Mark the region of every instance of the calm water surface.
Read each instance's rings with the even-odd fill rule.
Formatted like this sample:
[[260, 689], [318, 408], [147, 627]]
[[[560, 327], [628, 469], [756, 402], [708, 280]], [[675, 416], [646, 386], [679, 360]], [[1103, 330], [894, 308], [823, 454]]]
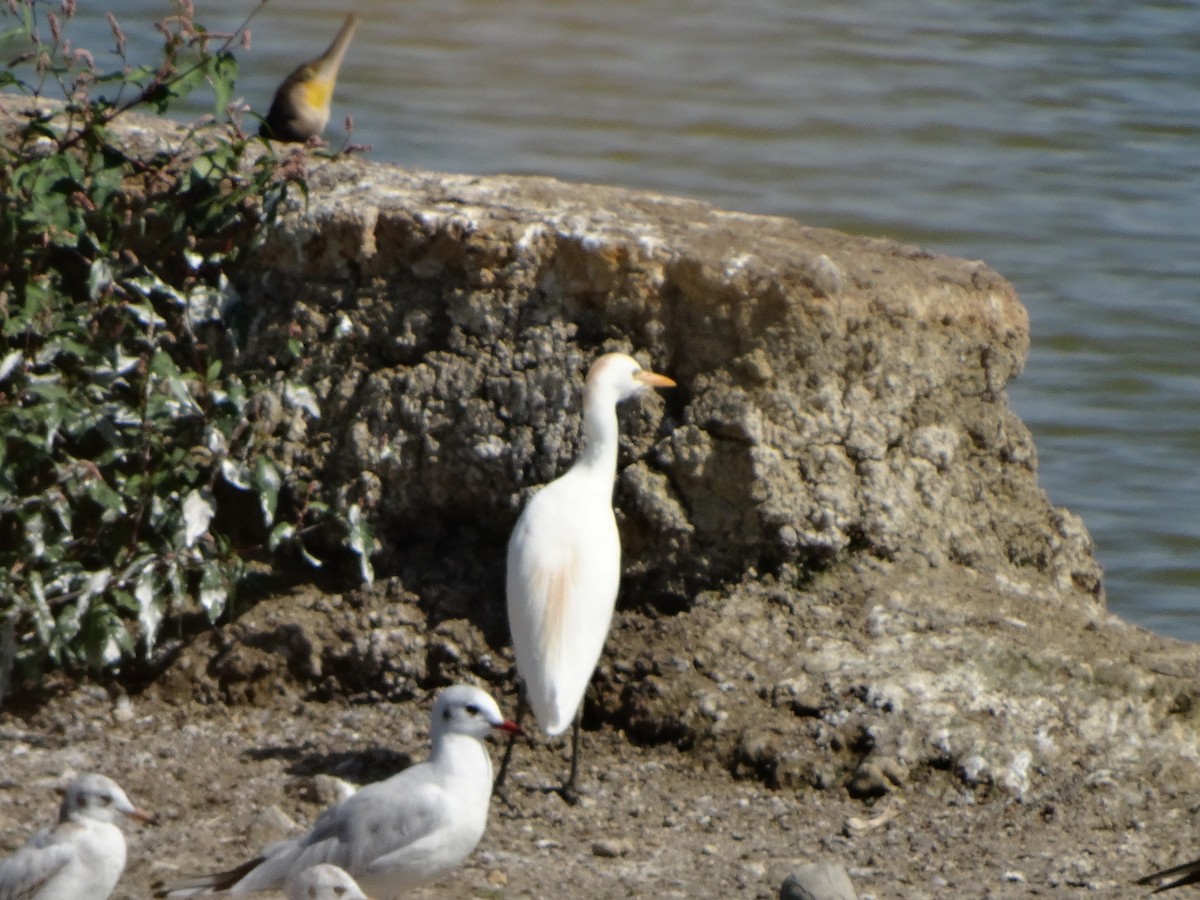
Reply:
[[[937, 251], [985, 260], [1014, 282], [1031, 314], [1034, 346], [1025, 373], [1009, 389], [1014, 407], [1036, 435], [1043, 484], [1053, 501], [1082, 515], [1097, 543], [1112, 610], [1159, 632], [1200, 640], [1200, 33], [1200, 1], [1148, 3], [1108, 0], [938, 0], [801, 3], [796, 0], [508, 0], [372, 0], [356, 7], [365, 17], [339, 82], [330, 134], [336, 142], [349, 112], [355, 141], [372, 144], [374, 159], [448, 171], [532, 173], [686, 194], [736, 209], [793, 216], [807, 223], [916, 242]], [[298, 62], [322, 50], [340, 23], [343, 7], [312, 0], [268, 4], [253, 23], [253, 52], [241, 54], [240, 95], [264, 111], [276, 83]], [[112, 7], [131, 36], [131, 54], [149, 60], [156, 42], [142, 38], [167, 4], [81, 0], [75, 42], [98, 50], [112, 46], [101, 12]], [[212, 30], [233, 29], [251, 7], [247, 3], [197, 1], [197, 18]]]

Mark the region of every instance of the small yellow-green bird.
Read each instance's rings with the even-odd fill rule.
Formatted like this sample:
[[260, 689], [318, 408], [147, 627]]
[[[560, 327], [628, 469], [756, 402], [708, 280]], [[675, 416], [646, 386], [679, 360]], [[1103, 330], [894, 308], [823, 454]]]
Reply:
[[285, 79], [276, 92], [270, 109], [259, 129], [262, 136], [285, 142], [304, 142], [322, 133], [329, 120], [331, 100], [337, 77], [347, 49], [359, 23], [359, 16], [351, 14], [347, 16], [339, 32], [329, 47], [321, 56], [298, 67]]

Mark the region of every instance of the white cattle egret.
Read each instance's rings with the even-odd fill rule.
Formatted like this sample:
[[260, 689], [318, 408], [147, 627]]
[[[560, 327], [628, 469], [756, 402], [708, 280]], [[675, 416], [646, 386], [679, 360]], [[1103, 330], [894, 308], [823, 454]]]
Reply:
[[112, 892], [125, 866], [126, 846], [123, 834], [116, 824], [120, 817], [134, 818], [149, 824], [154, 822], [153, 816], [134, 807], [124, 792], [112, 779], [100, 774], [86, 774], [76, 778], [66, 788], [57, 824], [36, 832], [15, 854], [0, 862], [0, 900], [105, 900]]
[[[610, 626], [620, 579], [620, 541], [612, 504], [619, 440], [616, 405], [653, 388], [674, 387], [672, 379], [643, 369], [630, 355], [612, 352], [597, 359], [587, 375], [583, 400], [583, 449], [576, 461], [564, 475], [541, 488], [530, 500], [515, 525], [508, 547], [506, 587], [508, 618], [518, 672], [524, 684], [525, 696], [542, 728], [550, 735], [558, 735], [574, 722], [571, 769], [561, 793], [571, 801], [577, 775], [579, 744], [578, 714], [586, 687], [596, 666]], [[510, 740], [497, 783], [502, 782], [513, 745]]]
[[439, 877], [459, 865], [472, 852], [484, 833], [492, 787], [492, 763], [483, 741], [494, 729], [519, 734], [518, 726], [503, 718], [494, 700], [480, 688], [460, 684], [441, 691], [432, 710], [430, 758], [383, 781], [366, 786], [324, 812], [306, 836], [269, 845], [260, 856], [229, 871], [186, 878], [156, 888], [157, 897], [189, 897], [223, 891], [239, 896], [258, 891], [283, 889], [304, 870], [318, 863], [331, 863], [346, 871], [366, 890], [386, 898]]

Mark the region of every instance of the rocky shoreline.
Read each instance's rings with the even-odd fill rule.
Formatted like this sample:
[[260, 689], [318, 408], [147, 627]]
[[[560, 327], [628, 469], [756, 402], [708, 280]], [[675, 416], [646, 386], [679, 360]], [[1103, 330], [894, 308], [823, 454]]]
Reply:
[[[385, 776], [423, 753], [429, 693], [452, 680], [484, 683], [510, 711], [516, 695], [503, 611], [503, 544], [528, 490], [558, 474], [576, 451], [579, 376], [599, 352], [624, 349], [674, 377], [680, 389], [625, 412], [617, 503], [626, 565], [615, 625], [585, 707], [584, 803], [572, 808], [535, 788], [561, 778], [562, 747], [539, 740], [517, 759], [516, 783], [468, 867], [426, 896], [533, 897], [556, 895], [565, 882], [578, 897], [773, 895], [797, 864], [831, 859], [844, 865], [861, 897], [1143, 896], [1133, 878], [1200, 852], [1197, 816], [1197, 649], [1127, 625], [1104, 611], [1101, 571], [1079, 517], [1050, 504], [1037, 482], [1036, 448], [1003, 392], [1025, 363], [1029, 321], [1011, 286], [985, 265], [675, 198], [534, 178], [460, 176], [311, 158], [309, 203], [294, 207], [237, 280], [230, 362], [279, 385], [259, 398], [263, 419], [294, 469], [337, 485], [370, 512], [378, 543], [375, 585], [279, 588], [214, 631], [180, 631], [163, 644], [152, 680], [79, 685], [62, 678], [8, 700], [0, 715], [1, 849], [13, 848], [54, 809], [48, 789], [70, 771], [103, 770], [165, 822], [132, 836], [129, 868], [114, 897], [146, 897], [151, 880], [233, 861], [320, 812], [319, 774], [360, 782]], [[320, 405], [317, 419], [290, 403], [284, 385], [299, 378]], [[170, 141], [169, 125], [139, 127], [136, 141]]]

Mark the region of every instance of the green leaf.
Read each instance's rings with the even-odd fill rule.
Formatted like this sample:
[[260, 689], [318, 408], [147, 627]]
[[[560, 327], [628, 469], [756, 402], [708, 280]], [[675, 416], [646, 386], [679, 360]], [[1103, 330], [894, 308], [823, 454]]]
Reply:
[[25, 358], [24, 353], [20, 350], [11, 350], [0, 362], [0, 383], [2, 383], [24, 363]]
[[70, 398], [70, 392], [61, 384], [51, 381], [31, 381], [26, 387], [26, 392], [35, 396], [39, 399], [47, 402], [62, 401]]
[[137, 602], [133, 595], [126, 590], [120, 587], [113, 587], [108, 594], [108, 599], [111, 599], [115, 606], [120, 611], [132, 612], [136, 614], [138, 610]]
[[40, 512], [35, 512], [27, 517], [24, 523], [25, 539], [24, 543], [27, 554], [35, 560], [42, 558], [46, 554], [45, 531], [46, 526], [44, 518]]
[[348, 543], [350, 548], [358, 557], [360, 565], [360, 575], [364, 584], [372, 584], [374, 576], [373, 569], [369, 559], [370, 552], [374, 549], [374, 539], [366, 519], [362, 514], [361, 508], [356, 504], [350, 507], [347, 514], [348, 534]]
[[167, 559], [166, 568], [166, 582], [170, 589], [171, 595], [170, 607], [177, 610], [184, 608], [187, 594], [182, 570], [176, 559], [172, 557]]
[[267, 544], [269, 552], [274, 552], [282, 545], [292, 540], [295, 535], [295, 526], [289, 522], [280, 522], [271, 530]]
[[206, 613], [210, 622], [215, 622], [223, 612], [228, 599], [228, 589], [225, 577], [219, 564], [214, 561], [204, 567], [201, 579], [199, 594], [199, 601]]
[[209, 525], [215, 514], [215, 505], [211, 493], [206, 490], [194, 489], [183, 500], [182, 507], [184, 530], [184, 547], [192, 548], [200, 538], [208, 533]]
[[89, 603], [95, 598], [103, 595], [108, 588], [113, 576], [112, 569], [107, 567], [88, 573], [83, 573], [86, 580], [83, 590], [82, 600]]
[[310, 553], [304, 545], [302, 540], [296, 540], [296, 546], [305, 562], [314, 568], [319, 569], [323, 567], [322, 561]]
[[226, 482], [240, 490], [251, 490], [250, 472], [244, 464], [235, 460], [226, 458], [222, 460], [220, 467], [222, 476]]
[[102, 210], [106, 210], [111, 199], [119, 195], [124, 185], [125, 171], [126, 166], [124, 157], [117, 156], [93, 174], [91, 183], [90, 198], [95, 205]]
[[89, 664], [96, 669], [105, 669], [114, 665], [133, 650], [132, 641], [123, 622], [113, 609], [108, 606], [97, 605], [89, 610], [81, 630], [80, 638]]
[[147, 564], [138, 577], [134, 590], [138, 611], [138, 621], [141, 628], [145, 647], [148, 652], [153, 649], [164, 614], [165, 602], [162, 595], [163, 580], [154, 567]]
[[219, 119], [224, 119], [233, 93], [238, 72], [238, 65], [232, 54], [227, 51], [217, 54], [210, 62], [210, 79], [214, 92], [214, 115]]
[[126, 512], [125, 502], [121, 495], [110, 486], [101, 477], [87, 476], [85, 483], [85, 489], [88, 497], [103, 508], [102, 521], [111, 522]]
[[41, 573], [34, 571], [29, 574], [28, 585], [28, 597], [33, 602], [24, 604], [32, 614], [37, 635], [43, 646], [49, 646], [51, 642], [51, 637], [54, 627], [54, 619], [45, 597]]
[[183, 374], [170, 356], [162, 350], [157, 350], [150, 364], [150, 374], [156, 377], [178, 404], [178, 408], [170, 406], [161, 411], [172, 417], [175, 412], [197, 414], [202, 411], [193, 398], [190, 387]]
[[32, 34], [34, 25], [32, 2], [21, 5], [22, 19], [20, 23], [0, 32], [0, 41], [6, 42], [17, 39], [28, 40]]
[[63, 534], [70, 535], [72, 531], [72, 524], [73, 518], [72, 507], [67, 497], [61, 490], [53, 489], [47, 491], [42, 495], [45, 501], [45, 508], [54, 515], [58, 528]]
[[258, 492], [265, 525], [270, 526], [274, 521], [282, 479], [278, 470], [272, 462], [264, 456], [260, 456], [256, 459], [253, 480], [253, 485]]
[[203, 86], [205, 82], [205, 75], [202, 67], [195, 67], [185, 71], [171, 81], [161, 84], [147, 99], [160, 114], [168, 111], [178, 102], [186, 98], [195, 90]]
[[113, 282], [113, 271], [110, 261], [103, 256], [93, 261], [89, 274], [88, 283], [88, 295], [93, 300], [98, 300]]

